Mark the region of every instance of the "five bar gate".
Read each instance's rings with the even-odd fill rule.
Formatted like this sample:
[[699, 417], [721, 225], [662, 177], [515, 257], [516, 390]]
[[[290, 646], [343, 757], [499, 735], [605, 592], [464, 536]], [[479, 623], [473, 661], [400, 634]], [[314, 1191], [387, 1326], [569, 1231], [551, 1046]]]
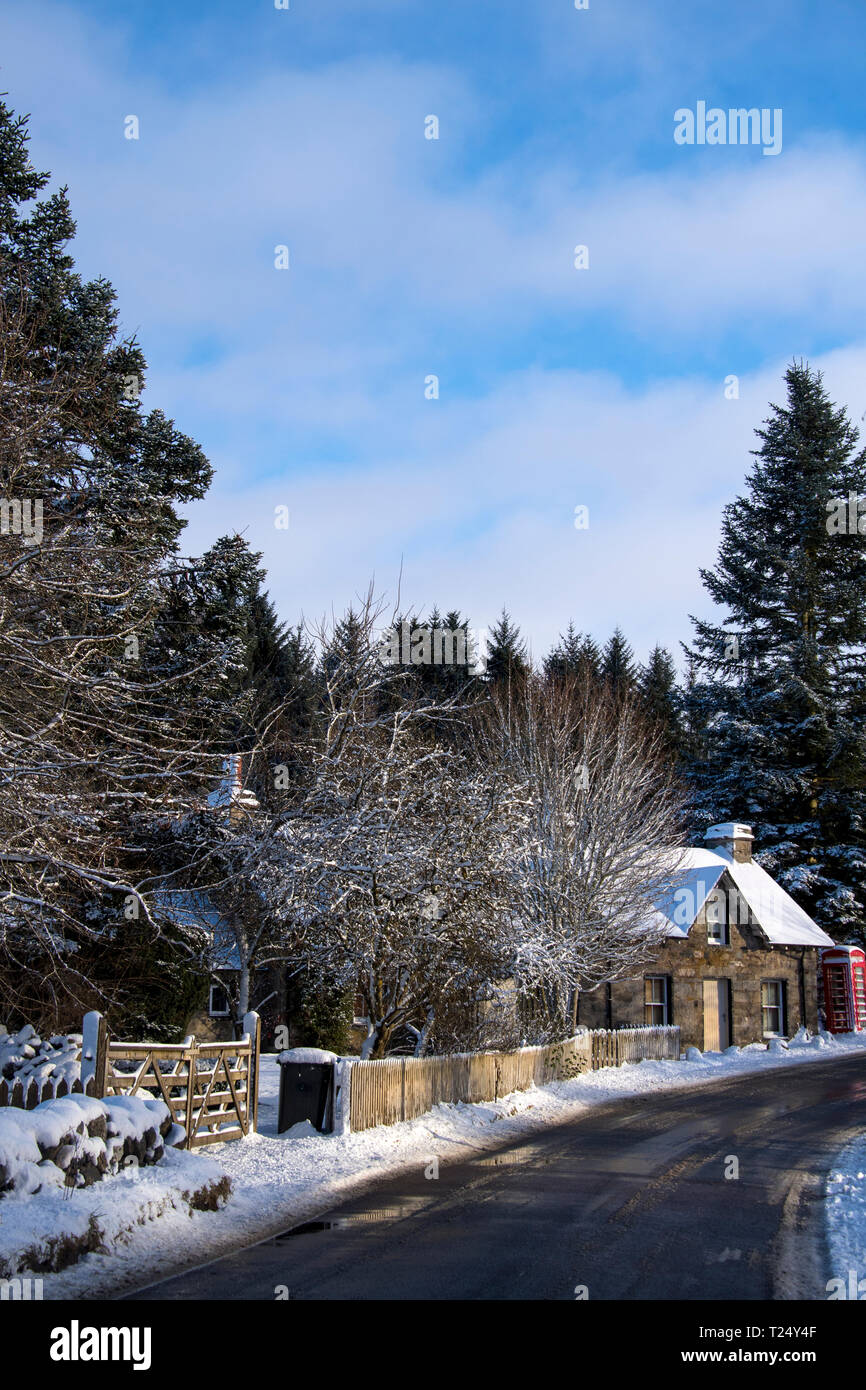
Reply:
[[197, 1043], [191, 1035], [181, 1044], [131, 1043], [110, 1041], [103, 1015], [93, 1012], [84, 1017], [81, 1071], [84, 1086], [93, 1081], [97, 1096], [144, 1094], [165, 1101], [175, 1123], [183, 1128], [186, 1138], [178, 1147], [194, 1148], [240, 1138], [256, 1130], [261, 1025], [258, 1014], [251, 1012], [244, 1017], [244, 1034], [238, 1041]]

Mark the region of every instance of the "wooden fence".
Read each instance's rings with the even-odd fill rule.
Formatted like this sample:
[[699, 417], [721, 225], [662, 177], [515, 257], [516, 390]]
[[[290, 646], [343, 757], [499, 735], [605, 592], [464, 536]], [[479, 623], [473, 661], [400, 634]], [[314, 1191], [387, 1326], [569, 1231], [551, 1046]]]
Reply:
[[590, 1034], [592, 1053], [592, 1070], [644, 1060], [678, 1060], [680, 1056], [680, 1030], [678, 1026], [661, 1026], [613, 1030], [592, 1030]]
[[679, 1028], [671, 1027], [586, 1032], [556, 1044], [524, 1048], [514, 1052], [491, 1052], [423, 1058], [398, 1057], [351, 1063], [348, 1126], [354, 1131], [415, 1118], [430, 1111], [437, 1103], [484, 1102], [554, 1080], [566, 1080], [585, 1071], [648, 1058], [680, 1058]]
[[193, 1148], [243, 1137], [256, 1130], [261, 1026], [258, 1014], [246, 1014], [242, 1039], [232, 1042], [198, 1043], [190, 1036], [182, 1044], [128, 1043], [110, 1040], [104, 1017], [95, 1011], [85, 1015], [81, 1053], [81, 1078], [70, 1086], [63, 1080], [55, 1087], [50, 1077], [42, 1085], [0, 1082], [0, 1104], [32, 1109], [42, 1101], [77, 1093], [101, 1098], [113, 1095], [139, 1095], [164, 1100], [175, 1123], [185, 1130], [185, 1138], [177, 1147]]

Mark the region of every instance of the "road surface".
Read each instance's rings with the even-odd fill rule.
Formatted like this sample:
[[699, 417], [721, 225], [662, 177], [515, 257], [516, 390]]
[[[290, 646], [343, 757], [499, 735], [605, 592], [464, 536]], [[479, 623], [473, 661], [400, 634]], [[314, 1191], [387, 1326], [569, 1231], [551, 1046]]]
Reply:
[[823, 1182], [839, 1148], [866, 1127], [866, 1058], [859, 1056], [762, 1071], [678, 1093], [661, 1092], [599, 1106], [571, 1121], [498, 1150], [440, 1166], [438, 1178], [427, 1178], [422, 1169], [381, 1183], [312, 1222], [131, 1295], [130, 1299], [294, 1300], [567, 1300], [583, 1295], [591, 1299], [826, 1299], [826, 1281], [833, 1276], [823, 1232]]

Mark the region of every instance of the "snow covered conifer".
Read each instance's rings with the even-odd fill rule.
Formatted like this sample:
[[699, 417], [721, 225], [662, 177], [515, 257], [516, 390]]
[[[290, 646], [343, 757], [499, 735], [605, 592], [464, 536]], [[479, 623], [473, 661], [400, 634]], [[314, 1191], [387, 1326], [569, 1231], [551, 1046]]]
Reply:
[[866, 494], [866, 456], [845, 410], [831, 403], [819, 372], [795, 362], [786, 370], [787, 403], [774, 406], [760, 430], [746, 492], [725, 507], [717, 563], [701, 575], [711, 597], [726, 613], [718, 622], [696, 620], [686, 715], [695, 734], [689, 765], [701, 824], [740, 819], [753, 823], [761, 862], [821, 925], [840, 938], [862, 931], [866, 894], [866, 747], [863, 720], [866, 695], [866, 534], [833, 526], [843, 498], [847, 517], [851, 500]]
[[[151, 926], [148, 901], [154, 866], [145, 845], [153, 821], [182, 813], [208, 779], [208, 751], [178, 716], [180, 669], [168, 674], [149, 665], [147, 653], [184, 526], [176, 507], [205, 495], [212, 471], [200, 448], [159, 411], [141, 409], [145, 361], [135, 340], [119, 338], [113, 290], [104, 279], [83, 283], [66, 248], [75, 230], [64, 189], [40, 200], [49, 176], [34, 171], [28, 159], [26, 122], [0, 103], [0, 575], [0, 751], [4, 785], [0, 805], [0, 1011], [13, 1013], [26, 997], [32, 1021], [50, 1023], [95, 1002], [92, 966], [97, 955], [119, 960], [123, 953], [100, 948], [123, 939], [124, 923], [133, 920], [139, 935]], [[132, 975], [136, 966], [127, 958], [121, 969]]]

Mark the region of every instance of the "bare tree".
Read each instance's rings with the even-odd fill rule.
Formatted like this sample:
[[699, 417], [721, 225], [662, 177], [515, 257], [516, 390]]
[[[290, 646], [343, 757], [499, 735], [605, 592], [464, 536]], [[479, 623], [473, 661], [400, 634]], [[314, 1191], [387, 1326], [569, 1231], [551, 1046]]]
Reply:
[[664, 934], [654, 907], [669, 895], [679, 861], [684, 799], [658, 739], [629, 701], [612, 704], [592, 683], [532, 679], [495, 697], [481, 735], [488, 760], [503, 767], [527, 803], [528, 814], [512, 846], [514, 909], [510, 916], [509, 973], [522, 995], [543, 1001], [542, 1018], [536, 1020], [536, 1042], [546, 1027], [560, 1033], [568, 1028], [568, 1006], [575, 992], [639, 973], [657, 953]]
[[382, 1056], [399, 1027], [413, 1030], [419, 1055], [426, 1049], [442, 1002], [478, 991], [500, 972], [501, 915], [508, 910], [507, 824], [517, 810], [511, 786], [460, 750], [435, 738], [437, 723], [464, 717], [456, 703], [432, 704], [399, 696], [400, 675], [381, 664], [373, 633], [377, 612], [369, 595], [355, 621], [352, 651], [335, 652], [333, 627], [318, 632], [324, 651], [324, 717], [318, 738], [307, 751], [309, 779], [279, 827], [269, 853], [262, 856], [258, 878], [266, 899], [296, 938], [296, 958], [325, 984], [350, 987], [362, 995], [369, 1024], [363, 1055]]
[[[322, 985], [352, 988], [362, 996], [369, 1026], [363, 1056], [384, 1056], [401, 1030], [413, 1034], [417, 1056], [431, 1046], [465, 1046], [561, 1036], [569, 1025], [567, 1004], [576, 992], [637, 972], [658, 948], [662, 936], [652, 909], [668, 890], [677, 865], [680, 795], [650, 733], [630, 705], [611, 706], [593, 689], [527, 678], [515, 696], [494, 692], [483, 712], [399, 697], [399, 674], [381, 666], [373, 639], [374, 611], [371, 596], [343, 633], [352, 637], [339, 652], [332, 629], [318, 633], [324, 649], [324, 716], [316, 738], [303, 753], [308, 774], [257, 856], [256, 883], [273, 923], [282, 924], [286, 958], [309, 970]], [[436, 737], [441, 721], [472, 720], [476, 736], [459, 740]], [[515, 995], [525, 1004], [516, 1015]]]

